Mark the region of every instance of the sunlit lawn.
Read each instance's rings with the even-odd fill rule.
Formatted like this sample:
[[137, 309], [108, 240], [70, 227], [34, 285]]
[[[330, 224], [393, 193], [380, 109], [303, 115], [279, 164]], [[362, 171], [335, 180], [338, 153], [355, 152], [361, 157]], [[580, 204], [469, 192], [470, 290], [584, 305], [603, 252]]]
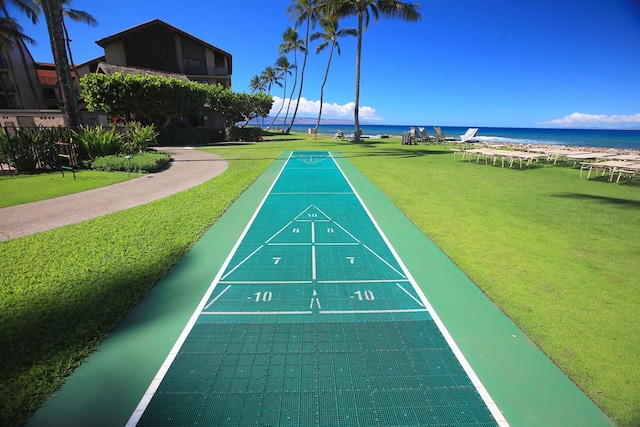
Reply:
[[129, 177], [126, 172], [102, 172], [81, 170], [76, 172], [76, 180], [70, 171], [65, 172], [64, 176], [59, 172], [53, 172], [34, 175], [8, 175], [0, 176], [0, 208], [62, 196], [118, 183], [141, 175], [132, 173]]
[[[205, 149], [231, 160], [228, 171], [200, 186], [156, 202], [72, 226], [0, 243], [0, 384], [0, 424], [19, 425], [106, 334], [284, 149], [339, 150], [357, 167], [428, 236], [510, 317], [511, 319], [600, 406], [621, 426], [640, 425], [640, 284], [640, 187], [636, 183], [612, 184], [602, 180], [578, 179], [579, 171], [561, 166], [537, 166], [523, 170], [457, 161], [443, 146], [402, 146], [398, 140], [367, 141], [360, 144], [327, 140], [306, 141], [306, 134], [298, 140], [209, 147]], [[42, 307], [37, 321], [29, 314], [33, 306]], [[126, 273], [114, 266], [128, 265]], [[119, 225], [127, 222], [126, 235]]]

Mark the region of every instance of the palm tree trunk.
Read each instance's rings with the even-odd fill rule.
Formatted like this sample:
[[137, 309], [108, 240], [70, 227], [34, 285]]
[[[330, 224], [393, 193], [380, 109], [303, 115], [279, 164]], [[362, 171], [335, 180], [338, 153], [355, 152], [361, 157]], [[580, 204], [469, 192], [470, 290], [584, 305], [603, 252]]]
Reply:
[[360, 140], [360, 134], [359, 115], [358, 117], [359, 109], [360, 79], [360, 65], [361, 61], [362, 39], [363, 13], [359, 11], [358, 16], [358, 27], [357, 42], [356, 65], [355, 88], [355, 98], [354, 117], [355, 131], [354, 140], [359, 143]]
[[70, 71], [73, 72], [72, 78], [74, 91], [79, 95], [78, 79], [77, 72], [76, 74], [74, 62], [72, 57], [72, 53], [71, 49], [69, 36], [67, 27], [63, 19], [62, 25], [65, 37], [65, 41], [68, 54], [69, 61]]
[[295, 68], [294, 79], [294, 83], [289, 99], [285, 116], [283, 123], [282, 129], [282, 133], [285, 133], [285, 128], [288, 116], [291, 103], [293, 95], [295, 91], [297, 84], [298, 71], [297, 62], [297, 48], [294, 52], [294, 62]]
[[323, 98], [324, 88], [327, 81], [331, 63], [333, 51], [335, 46], [335, 41], [333, 41], [330, 48], [328, 62], [324, 78], [321, 86], [320, 99], [319, 113], [317, 121], [315, 128], [316, 134], [320, 124], [323, 104]]
[[284, 101], [286, 96], [286, 86], [287, 82], [286, 73], [285, 71], [284, 79], [283, 94], [283, 98], [281, 106], [278, 112], [271, 122], [267, 128], [267, 131], [269, 131], [283, 109], [284, 105]]
[[63, 18], [61, 5], [59, 0], [42, 0], [41, 4], [47, 24], [58, 79], [62, 95], [63, 105], [63, 116], [65, 121], [65, 125], [72, 127], [80, 126], [81, 122], [78, 104], [70, 73], [65, 43], [62, 26]]
[[302, 92], [303, 88], [305, 70], [306, 66], [309, 47], [310, 16], [310, 13], [307, 18], [306, 36], [305, 43], [305, 47], [303, 63], [301, 74], [300, 84], [297, 101], [296, 100], [296, 105], [292, 119], [286, 133], [289, 134], [294, 123], [297, 113]]

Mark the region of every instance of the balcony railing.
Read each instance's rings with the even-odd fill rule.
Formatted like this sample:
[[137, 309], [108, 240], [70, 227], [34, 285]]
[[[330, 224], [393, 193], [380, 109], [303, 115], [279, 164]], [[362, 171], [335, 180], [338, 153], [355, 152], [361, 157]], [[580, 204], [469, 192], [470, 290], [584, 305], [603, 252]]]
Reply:
[[183, 59], [183, 73], [189, 75], [214, 76], [228, 76], [229, 74], [228, 69], [224, 67], [207, 67], [204, 63], [192, 60]]

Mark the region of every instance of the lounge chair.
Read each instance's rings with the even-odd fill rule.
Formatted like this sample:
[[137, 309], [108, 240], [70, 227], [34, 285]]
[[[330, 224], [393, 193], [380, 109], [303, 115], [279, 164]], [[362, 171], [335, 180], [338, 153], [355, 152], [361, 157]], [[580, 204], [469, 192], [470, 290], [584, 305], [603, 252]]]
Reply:
[[475, 138], [476, 137], [478, 132], [478, 128], [469, 128], [464, 135], [461, 136], [461, 138], [460, 142], [465, 143], [471, 142], [473, 138]]
[[411, 132], [409, 131], [405, 131], [402, 135], [402, 144], [404, 145], [408, 145], [412, 144], [412, 139]]
[[636, 174], [640, 174], [640, 163], [632, 163], [621, 167], [615, 168], [612, 172], [613, 174], [618, 173], [618, 177], [616, 181], [618, 183], [623, 175], [629, 178], [633, 178]]
[[442, 127], [437, 126], [433, 128], [436, 136], [436, 141], [445, 143], [446, 139], [441, 128]]
[[466, 149], [468, 145], [470, 145], [477, 134], [478, 132], [478, 128], [469, 128], [464, 135], [462, 135], [460, 140], [458, 141], [453, 141], [454, 145], [460, 144], [463, 148], [464, 149]]
[[622, 160], [604, 160], [606, 161], [592, 162], [581, 162], [580, 179], [582, 178], [583, 172], [584, 170], [588, 170], [587, 179], [589, 179], [592, 171], [596, 171], [596, 177], [598, 171], [601, 171], [603, 176], [607, 173], [609, 173], [609, 181], [612, 182], [614, 177], [615, 173], [619, 173], [620, 170], [625, 170], [633, 163]]
[[417, 144], [421, 139], [419, 132], [417, 131], [415, 127], [410, 127], [410, 133], [411, 143]]
[[419, 129], [418, 127], [420, 138], [420, 140], [426, 144], [426, 143], [430, 142], [430, 138], [425, 127], [420, 127]]

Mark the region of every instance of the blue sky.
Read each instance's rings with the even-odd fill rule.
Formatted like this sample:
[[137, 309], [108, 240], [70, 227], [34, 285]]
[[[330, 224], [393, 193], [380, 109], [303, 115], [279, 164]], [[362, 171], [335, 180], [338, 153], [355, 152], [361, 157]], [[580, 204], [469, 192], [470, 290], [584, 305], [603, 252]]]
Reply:
[[[463, 126], [542, 127], [640, 127], [640, 0], [547, 0], [525, 1], [501, 0], [432, 0], [420, 2], [421, 22], [410, 23], [382, 18], [364, 33], [363, 42], [360, 101], [362, 121], [378, 124]], [[74, 62], [81, 63], [102, 55], [102, 50], [95, 41], [153, 19], [158, 18], [232, 54], [233, 62], [232, 88], [236, 91], [248, 91], [248, 80], [276, 61], [283, 31], [292, 24], [285, 12], [291, 0], [202, 1], [189, 0], [182, 3], [142, 0], [123, 2], [98, 2], [94, 0], [74, 0], [71, 7], [91, 13], [100, 23], [97, 27], [69, 23]], [[334, 59], [325, 92], [323, 114], [327, 118], [351, 118], [355, 93], [355, 37], [341, 40], [342, 56]], [[316, 55], [313, 43], [309, 55], [299, 116], [316, 117], [320, 87], [327, 61], [327, 51]], [[30, 48], [35, 61], [53, 62], [44, 16], [36, 27], [19, 17], [25, 33], [38, 41], [38, 45]], [[283, 96], [282, 89], [277, 87], [271, 91], [278, 103]], [[356, 27], [355, 19], [341, 22], [341, 28]]]

